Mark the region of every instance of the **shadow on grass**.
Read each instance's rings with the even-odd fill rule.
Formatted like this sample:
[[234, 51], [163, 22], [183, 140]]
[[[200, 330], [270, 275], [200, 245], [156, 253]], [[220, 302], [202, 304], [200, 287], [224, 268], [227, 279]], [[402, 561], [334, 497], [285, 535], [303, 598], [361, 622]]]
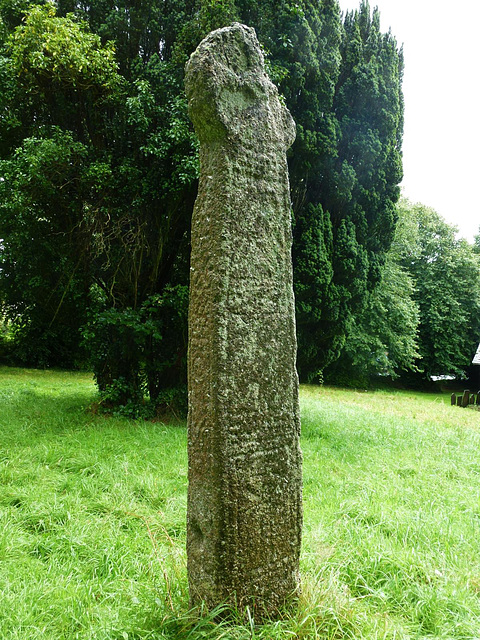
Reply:
[[186, 421], [178, 416], [165, 414], [152, 420], [134, 419], [103, 410], [99, 404], [99, 397], [94, 389], [69, 389], [64, 387], [57, 389], [48, 389], [32, 384], [21, 385], [20, 389], [10, 385], [0, 389], [0, 403], [2, 407], [2, 418], [0, 418], [0, 426], [5, 436], [9, 432], [14, 433], [27, 428], [33, 433], [45, 432], [47, 434], [79, 431], [84, 432], [86, 428], [133, 430], [146, 426], [153, 428], [176, 427], [181, 429], [186, 427]]

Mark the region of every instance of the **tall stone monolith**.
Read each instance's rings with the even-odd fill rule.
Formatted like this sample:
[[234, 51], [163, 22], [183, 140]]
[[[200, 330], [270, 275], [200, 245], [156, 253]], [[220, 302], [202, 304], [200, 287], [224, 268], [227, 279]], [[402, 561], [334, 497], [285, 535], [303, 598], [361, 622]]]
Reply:
[[294, 122], [264, 70], [264, 60], [254, 30], [239, 23], [210, 33], [191, 56], [186, 68], [186, 85], [190, 114], [200, 141], [200, 184], [192, 221], [191, 285], [189, 319], [189, 403], [188, 436], [189, 472], [187, 542], [189, 586], [192, 605], [204, 602], [210, 607], [226, 602], [256, 610], [258, 617], [270, 615], [297, 593], [299, 585], [299, 559], [302, 521], [300, 432], [291, 252], [291, 213], [286, 154], [296, 135]]

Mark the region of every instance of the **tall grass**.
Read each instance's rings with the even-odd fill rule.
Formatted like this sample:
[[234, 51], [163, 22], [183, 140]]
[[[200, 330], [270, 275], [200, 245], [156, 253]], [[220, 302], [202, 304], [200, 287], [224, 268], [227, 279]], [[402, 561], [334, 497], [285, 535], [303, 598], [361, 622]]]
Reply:
[[362, 393], [315, 387], [302, 387], [305, 528], [302, 561], [303, 593], [297, 610], [286, 614], [284, 619], [261, 627], [243, 616], [218, 623], [215, 612], [200, 617], [188, 609], [185, 549], [186, 471], [186, 424], [146, 423], [95, 415], [89, 409], [96, 395], [89, 375], [0, 368], [0, 639], [33, 640], [260, 639], [385, 639], [435, 638], [473, 640], [480, 636], [480, 413], [448, 406], [448, 398], [436, 395], [378, 392]]

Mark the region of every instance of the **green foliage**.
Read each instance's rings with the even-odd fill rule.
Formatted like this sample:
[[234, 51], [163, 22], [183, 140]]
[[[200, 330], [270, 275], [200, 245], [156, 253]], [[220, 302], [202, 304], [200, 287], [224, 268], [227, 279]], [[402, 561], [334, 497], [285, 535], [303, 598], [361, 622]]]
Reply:
[[475, 253], [480, 254], [480, 232], [479, 234], [475, 236], [474, 241], [473, 249]]
[[[150, 418], [163, 411], [172, 411], [184, 414], [186, 410], [186, 381], [184, 377], [187, 342], [185, 328], [188, 303], [188, 289], [182, 286], [173, 287], [167, 286], [162, 295], [149, 296], [138, 309], [124, 309], [109, 308], [96, 314], [83, 331], [84, 340], [90, 351], [90, 357], [96, 381], [101, 394], [101, 408], [131, 417]], [[183, 349], [180, 354], [176, 348], [178, 341], [170, 332], [183, 333]]]
[[[86, 144], [105, 144], [105, 137], [102, 131], [108, 124], [122, 88], [122, 79], [118, 72], [113, 45], [109, 42], [103, 44], [97, 35], [90, 33], [86, 24], [78, 21], [73, 15], [58, 17], [52, 4], [41, 6], [33, 4], [23, 23], [10, 34], [5, 51], [7, 56], [4, 60], [5, 70], [3, 81], [10, 100], [3, 115], [5, 133], [1, 140], [19, 146], [24, 138], [33, 135], [37, 136], [41, 127], [55, 125], [73, 133], [78, 140]], [[5, 147], [4, 153], [13, 151], [12, 147]]]
[[42, 131], [44, 138], [26, 138], [23, 144], [9, 160], [0, 161], [0, 174], [4, 177], [0, 184], [0, 237], [4, 238], [1, 251], [2, 310], [10, 321], [13, 335], [13, 354], [16, 359], [38, 366], [58, 365], [73, 366], [82, 355], [78, 345], [78, 331], [88, 303], [88, 281], [80, 266], [82, 259], [82, 248], [77, 245], [75, 229], [82, 204], [78, 197], [79, 183], [87, 151], [81, 143], [75, 142], [70, 134], [55, 128]]
[[[196, 154], [197, 144], [190, 127], [179, 69], [169, 59], [173, 45], [166, 49], [168, 21], [160, 27], [158, 11], [143, 23], [145, 11], [132, 9], [126, 23], [119, 19], [119, 7], [94, 4], [88, 10], [59, 2], [59, 11], [67, 14], [58, 16], [52, 6], [32, 7], [24, 22], [13, 31], [4, 68], [4, 86], [13, 97], [4, 113], [3, 155], [8, 158], [2, 166], [0, 237], [5, 238], [0, 276], [5, 311], [14, 323], [22, 360], [31, 364], [74, 364], [74, 353], [79, 351], [79, 329], [89, 317], [109, 310], [128, 324], [116, 337], [126, 342], [111, 351], [111, 357], [129, 362], [135, 371], [144, 369], [131, 347], [129, 313], [143, 314], [149, 299], [176, 297], [177, 313], [163, 314], [162, 331], [170, 343], [150, 358], [149, 368], [158, 357], [175, 363], [165, 391], [184, 380], [179, 371], [185, 349], [184, 289], [188, 282], [188, 223], [195, 195], [195, 183], [198, 171]], [[137, 47], [134, 57], [124, 30], [127, 23], [133, 31], [141, 27], [142, 34], [135, 32]], [[158, 398], [160, 381], [167, 377], [163, 366], [148, 394]], [[71, 360], [59, 358], [57, 351], [68, 335]], [[131, 395], [143, 403], [140, 392], [146, 385], [134, 384]], [[74, 312], [68, 303], [70, 295], [79, 303]], [[148, 46], [143, 36], [159, 40]], [[98, 29], [98, 35], [91, 32], [86, 22]], [[67, 12], [76, 9], [79, 17]]]
[[380, 282], [370, 295], [365, 309], [355, 320], [340, 357], [333, 365], [326, 370], [326, 382], [348, 386], [368, 388], [372, 378], [379, 375], [395, 378], [403, 371], [415, 370], [418, 356], [417, 331], [419, 320], [419, 312], [417, 304], [413, 299], [414, 285], [412, 277], [389, 253], [382, 271]]
[[403, 264], [417, 250], [416, 235], [399, 207], [399, 218], [393, 242], [386, 256], [385, 264], [382, 268], [380, 282], [369, 295], [366, 307], [355, 319], [339, 359], [328, 368], [325, 373], [326, 381], [344, 386], [368, 387], [372, 379], [379, 375], [397, 378], [403, 371], [417, 371], [419, 354], [418, 349], [418, 327], [420, 320], [420, 309], [415, 299], [415, 279]]
[[287, 103], [297, 122], [298, 134], [290, 163], [294, 211], [297, 222], [294, 231], [294, 271], [297, 306], [298, 338], [300, 347], [299, 372], [302, 379], [314, 379], [317, 373], [336, 360], [356, 318], [364, 310], [370, 292], [379, 281], [382, 265], [392, 240], [396, 220], [394, 206], [399, 194], [398, 184], [402, 178], [400, 153], [403, 124], [403, 101], [401, 91], [403, 60], [392, 35], [380, 33], [378, 11], [371, 16], [368, 3], [362, 3], [359, 11], [348, 15], [341, 30], [336, 2], [324, 2], [311, 24], [323, 51], [317, 49], [311, 57], [316, 73], [306, 75], [298, 101], [290, 100], [286, 90]]
[[294, 249], [295, 296], [298, 342], [297, 367], [302, 377], [317, 381], [322, 374], [320, 364], [328, 363], [337, 356], [344, 342], [343, 334], [333, 334], [326, 347], [322, 327], [327, 321], [332, 324], [340, 322], [340, 311], [335, 287], [332, 283], [333, 273], [333, 266], [330, 260], [332, 254], [333, 234], [328, 212], [324, 213], [321, 205], [309, 204], [302, 215], [298, 215], [295, 222]]
[[402, 263], [415, 281], [414, 298], [420, 310], [419, 341], [420, 360], [418, 364], [425, 377], [449, 374], [462, 377], [471, 361], [477, 347], [480, 333], [480, 261], [466, 240], [456, 240], [456, 228], [446, 223], [434, 210], [419, 204], [414, 205], [402, 199], [400, 210], [401, 219], [405, 220], [411, 238], [416, 239], [412, 251], [402, 259]]
[[80, 96], [93, 89], [98, 93], [97, 100], [115, 90], [119, 81], [113, 43], [109, 42], [102, 46], [99, 36], [90, 33], [86, 24], [78, 22], [72, 14], [65, 17], [57, 17], [53, 5], [49, 4], [42, 6], [34, 6], [28, 14], [24, 24], [16, 29], [11, 38], [11, 62], [14, 72], [29, 91], [43, 89], [42, 99], [46, 100], [46, 88], [58, 87], [64, 90], [69, 87], [80, 92]]
[[413, 205], [405, 199], [401, 199], [397, 209], [398, 219], [394, 240], [383, 267], [381, 281], [370, 295], [365, 310], [356, 318], [339, 360], [325, 370], [325, 381], [350, 386], [367, 387], [372, 377], [381, 374], [394, 378], [400, 375], [411, 382], [429, 381], [432, 376], [445, 375], [465, 377], [477, 345], [480, 333], [480, 263], [474, 247], [464, 241], [456, 239], [456, 228], [448, 224], [433, 210], [421, 204]]

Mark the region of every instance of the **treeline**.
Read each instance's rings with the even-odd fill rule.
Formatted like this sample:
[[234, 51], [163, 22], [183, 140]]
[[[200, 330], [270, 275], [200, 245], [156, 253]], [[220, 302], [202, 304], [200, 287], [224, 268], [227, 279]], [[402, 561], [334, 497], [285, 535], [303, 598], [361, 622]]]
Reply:
[[456, 227], [448, 224], [431, 208], [401, 198], [397, 206], [398, 220], [392, 245], [387, 253], [380, 282], [370, 295], [366, 307], [356, 318], [341, 356], [327, 371], [329, 382], [351, 386], [367, 386], [380, 375], [398, 378], [411, 385], [419, 386], [437, 376], [471, 377], [476, 385], [480, 384], [478, 367], [472, 367], [471, 362], [480, 338], [480, 234], [473, 246], [465, 240], [456, 238]]
[[[0, 0], [0, 301], [8, 328], [10, 354], [17, 362], [37, 366], [92, 366], [106, 405], [121, 406], [131, 414], [183, 402], [186, 358], [190, 219], [197, 188], [197, 143], [188, 116], [183, 86], [184, 65], [191, 52], [209, 31], [237, 20], [255, 27], [265, 52], [268, 67], [297, 123], [297, 138], [289, 157], [294, 229], [293, 253], [299, 351], [297, 364], [302, 381], [361, 379], [375, 373], [421, 370], [427, 376], [448, 364], [449, 371], [463, 371], [474, 336], [461, 333], [473, 316], [456, 296], [451, 311], [461, 338], [444, 349], [450, 356], [438, 361], [438, 347], [429, 332], [440, 320], [426, 320], [424, 298], [435, 295], [430, 289], [420, 296], [421, 264], [431, 265], [435, 257], [422, 258], [422, 222], [418, 221], [418, 243], [410, 256], [397, 224], [403, 120], [402, 53], [391, 33], [381, 33], [379, 13], [363, 1], [357, 11], [342, 16], [337, 0], [176, 0], [165, 2], [122, 0], [58, 0], [54, 2]], [[397, 305], [398, 327], [383, 306], [397, 299], [396, 288], [405, 306]]]

